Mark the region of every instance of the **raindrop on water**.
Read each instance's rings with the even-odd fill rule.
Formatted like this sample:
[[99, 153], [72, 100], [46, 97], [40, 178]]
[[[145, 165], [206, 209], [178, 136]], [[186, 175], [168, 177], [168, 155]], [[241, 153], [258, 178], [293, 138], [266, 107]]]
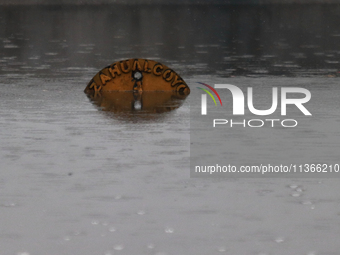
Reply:
[[15, 207], [16, 205], [16, 203], [3, 203], [5, 204], [0, 204], [0, 206], [7, 207]]
[[76, 236], [80, 235], [80, 231], [74, 231], [73, 235]]
[[152, 249], [156, 248], [155, 247], [155, 245], [151, 243], [147, 245], [147, 248]]
[[169, 233], [170, 234], [174, 233], [174, 229], [169, 227], [168, 226], [165, 230], [165, 233]]
[[90, 223], [93, 225], [98, 225], [99, 223], [99, 221], [94, 220]]
[[224, 247], [219, 247], [218, 250], [220, 252], [226, 252], [226, 248]]
[[292, 193], [291, 196], [296, 197], [300, 197], [302, 195], [299, 193]]
[[145, 213], [145, 211], [141, 210], [140, 210], [136, 213], [139, 215], [144, 215]]
[[311, 251], [306, 254], [307, 255], [314, 255], [318, 254], [314, 251]]
[[115, 232], [117, 230], [113, 227], [110, 227], [109, 230], [111, 232]]
[[124, 249], [124, 246], [122, 245], [115, 245], [114, 248], [115, 250], [119, 251]]
[[277, 237], [275, 240], [276, 243], [281, 243], [285, 241], [283, 237]]

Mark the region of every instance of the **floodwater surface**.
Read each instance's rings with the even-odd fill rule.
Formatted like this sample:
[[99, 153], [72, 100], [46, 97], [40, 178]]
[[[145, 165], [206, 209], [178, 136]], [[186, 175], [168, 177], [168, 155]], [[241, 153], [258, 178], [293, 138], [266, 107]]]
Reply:
[[[81, 254], [85, 255], [138, 254], [167, 255], [184, 254], [325, 255], [339, 255], [340, 212], [339, 179], [297, 178], [208, 179], [190, 178], [190, 136], [189, 103], [192, 98], [173, 102], [164, 110], [146, 112], [137, 101], [129, 111], [116, 111], [102, 101], [90, 100], [83, 91], [90, 80], [100, 69], [118, 60], [133, 58], [148, 58], [157, 60], [178, 72], [193, 90], [199, 81], [228, 81], [228, 77], [234, 76], [233, 81], [248, 75], [247, 81], [265, 82], [264, 76], [272, 76], [272, 86], [283, 75], [292, 76], [297, 85], [302, 77], [329, 79], [334, 87], [338, 82], [340, 40], [338, 6], [311, 5], [303, 6], [261, 6], [218, 7], [194, 6], [125, 6], [70, 7], [0, 7], [0, 87], [0, 255], [64, 255]], [[337, 94], [326, 94], [325, 100], [339, 101]], [[325, 84], [314, 83], [314, 90], [326, 90]], [[323, 120], [330, 118], [339, 121], [337, 114], [333, 112]]]

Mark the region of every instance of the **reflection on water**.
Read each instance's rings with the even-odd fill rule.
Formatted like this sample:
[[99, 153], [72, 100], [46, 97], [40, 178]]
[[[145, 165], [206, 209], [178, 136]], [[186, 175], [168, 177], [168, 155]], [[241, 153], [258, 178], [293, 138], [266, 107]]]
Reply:
[[104, 111], [115, 113], [111, 116], [121, 120], [150, 120], [164, 117], [163, 113], [172, 111], [180, 107], [187, 96], [174, 91], [166, 92], [144, 92], [140, 93], [131, 91], [113, 91], [109, 92], [99, 92], [95, 94], [88, 94], [89, 99], [98, 107]]
[[101, 68], [117, 60], [136, 57], [141, 58], [159, 59], [184, 75], [201, 73], [206, 74], [217, 74], [221, 76], [254, 75], [310, 75], [319, 74], [337, 76], [340, 68], [339, 58], [340, 50], [340, 6], [335, 4], [324, 5], [310, 4], [306, 5], [239, 5], [235, 6], [195, 5], [172, 5], [168, 6], [146, 5], [64, 6], [0, 7], [0, 47], [3, 49], [0, 54], [0, 74], [57, 75], [61, 72], [71, 75], [74, 69], [67, 69], [73, 67], [85, 69], [93, 68], [92, 76]]

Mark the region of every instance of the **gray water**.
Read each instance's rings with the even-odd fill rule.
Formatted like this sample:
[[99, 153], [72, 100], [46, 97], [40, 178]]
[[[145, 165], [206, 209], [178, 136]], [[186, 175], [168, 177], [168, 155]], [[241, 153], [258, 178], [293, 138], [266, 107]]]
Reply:
[[[97, 71], [111, 63], [121, 59], [136, 57], [155, 59], [175, 69], [194, 90], [197, 81], [209, 81], [247, 78], [259, 83], [272, 76], [273, 83], [283, 75], [290, 76], [297, 82], [308, 75], [308, 79], [327, 79], [333, 86], [339, 83], [337, 76], [339, 69], [337, 61], [339, 50], [336, 6], [312, 6], [297, 8], [266, 7], [265, 13], [281, 13], [281, 17], [294, 17], [290, 19], [280, 19], [269, 28], [262, 24], [254, 31], [252, 25], [260, 7], [237, 7], [234, 11], [230, 8], [189, 6], [181, 7], [133, 7], [120, 6], [88, 7], [0, 8], [2, 48], [0, 52], [0, 168], [0, 254], [4, 255], [139, 254], [243, 254], [268, 255], [272, 254], [331, 255], [340, 254], [339, 234], [340, 222], [339, 179], [242, 179], [190, 179], [189, 162], [190, 151], [189, 108], [190, 95], [179, 108], [157, 114], [138, 112], [117, 114], [95, 104], [83, 92], [87, 83]], [[232, 14], [234, 20], [243, 15], [249, 18], [233, 30], [226, 30], [230, 21], [221, 22]], [[329, 90], [325, 97], [336, 105], [338, 95]], [[272, 49], [265, 46], [256, 56], [257, 43], [275, 45]], [[315, 81], [314, 90], [326, 90], [323, 85]], [[293, 26], [289, 24], [302, 16], [306, 18]], [[240, 42], [240, 37], [248, 36], [252, 30], [254, 36]], [[335, 110], [325, 120], [339, 116]], [[286, 46], [275, 47], [280, 41], [286, 41]], [[256, 39], [256, 31], [261, 31], [261, 40]], [[286, 55], [287, 48], [296, 55]], [[317, 45], [312, 47], [302, 47], [298, 45]], [[269, 29], [275, 36], [267, 36]]]

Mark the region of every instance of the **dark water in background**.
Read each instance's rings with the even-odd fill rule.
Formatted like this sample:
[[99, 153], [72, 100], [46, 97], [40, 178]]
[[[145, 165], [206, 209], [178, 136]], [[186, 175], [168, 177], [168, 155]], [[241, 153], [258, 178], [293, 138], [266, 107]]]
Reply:
[[337, 75], [340, 68], [339, 58], [340, 52], [340, 4], [325, 5], [253, 5], [223, 6], [189, 5], [178, 6], [166, 5], [155, 6], [133, 5], [76, 6], [10, 7], [0, 6], [0, 48], [1, 74], [22, 73], [44, 75], [53, 75], [70, 67], [101, 68], [117, 60], [135, 57], [157, 59], [174, 68], [184, 75], [200, 73], [217, 74], [221, 76], [240, 75], [290, 75], [295, 76], [320, 74], [325, 75]]
[[[305, 144], [321, 150], [325, 143], [338, 149], [331, 136], [339, 132], [336, 125], [340, 120], [335, 108], [338, 97], [327, 85], [337, 86], [339, 69], [340, 25], [338, 5], [216, 6], [140, 6], [115, 5], [111, 6], [53, 7], [0, 7], [0, 255], [69, 255], [77, 254], [94, 255], [141, 254], [154, 255], [198, 254], [285, 255], [289, 254], [310, 255], [335, 255], [339, 253], [340, 214], [339, 179], [189, 179], [189, 102], [195, 93], [191, 94], [178, 109], [147, 118], [134, 115], [126, 121], [125, 116], [106, 111], [90, 103], [83, 90], [94, 74], [107, 65], [118, 60], [137, 57], [155, 59], [177, 71], [192, 88], [199, 81], [215, 83], [229, 80], [228, 76], [243, 76], [234, 78], [233, 82], [277, 85], [285, 82], [305, 87], [313, 86], [313, 90], [323, 95], [326, 100], [320, 100], [320, 114], [313, 119], [321, 126], [331, 120], [334, 125], [326, 129], [326, 136], [318, 130], [309, 130], [309, 135], [319, 137], [321, 144]], [[241, 140], [255, 148], [260, 135], [251, 140], [244, 136]], [[327, 116], [322, 113], [330, 100], [333, 109]], [[276, 83], [278, 75], [295, 76]]]

